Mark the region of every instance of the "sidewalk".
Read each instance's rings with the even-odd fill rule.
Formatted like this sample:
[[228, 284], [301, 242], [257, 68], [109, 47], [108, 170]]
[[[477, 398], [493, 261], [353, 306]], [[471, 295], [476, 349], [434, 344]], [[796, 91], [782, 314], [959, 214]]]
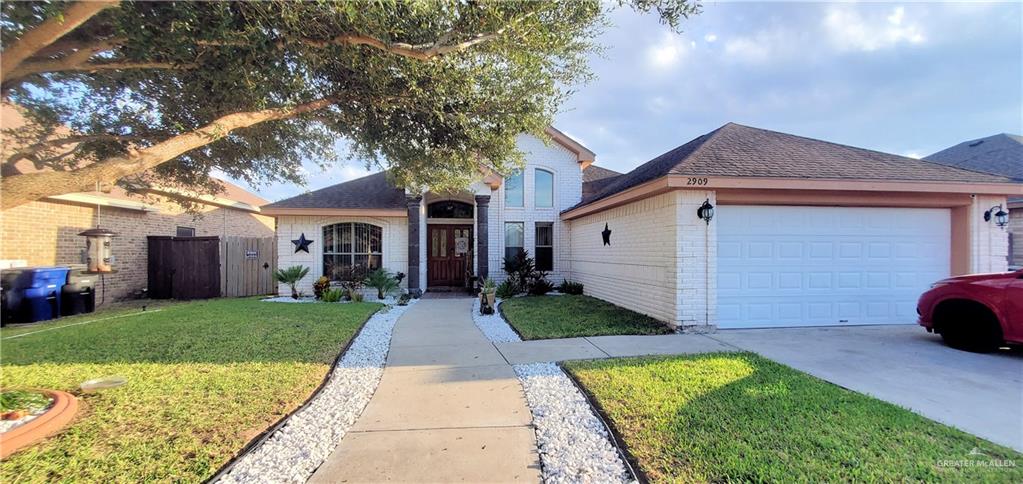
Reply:
[[384, 375], [372, 399], [351, 431], [309, 481], [314, 483], [402, 481], [431, 482], [540, 482], [540, 468], [531, 416], [519, 382], [511, 366], [474, 325], [470, 315], [472, 298], [453, 299], [423, 299], [405, 313], [395, 327]]
[[500, 343], [493, 344], [508, 362], [514, 365], [521, 364], [579, 359], [657, 355], [670, 355], [733, 351], [739, 350], [712, 337], [699, 334], [673, 334], [669, 335], [635, 336], [601, 336]]

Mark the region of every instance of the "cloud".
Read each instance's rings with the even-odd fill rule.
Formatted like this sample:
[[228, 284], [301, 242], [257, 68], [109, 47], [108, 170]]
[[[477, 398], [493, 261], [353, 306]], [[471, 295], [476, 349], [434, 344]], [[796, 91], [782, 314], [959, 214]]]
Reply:
[[686, 55], [688, 51], [695, 43], [691, 42], [688, 44], [678, 35], [671, 32], [665, 32], [659, 41], [647, 48], [647, 56], [648, 64], [652, 67], [660, 70], [669, 69], [677, 65]]
[[823, 25], [833, 45], [840, 50], [856, 50], [868, 52], [893, 47], [902, 44], [922, 44], [926, 39], [922, 27], [914, 22], [907, 22], [905, 8], [901, 6], [895, 7], [887, 12], [869, 12], [875, 15], [864, 15], [863, 10], [848, 6], [830, 7], [824, 18]]
[[716, 41], [717, 41], [718, 37], [715, 33], [709, 33], [704, 36], [704, 40], [708, 43], [712, 43]]
[[780, 27], [776, 27], [771, 29], [758, 31], [751, 36], [737, 36], [725, 42], [724, 51], [729, 58], [742, 62], [753, 64], [759, 64], [775, 60], [779, 57], [787, 57], [792, 53], [797, 43], [790, 32]]

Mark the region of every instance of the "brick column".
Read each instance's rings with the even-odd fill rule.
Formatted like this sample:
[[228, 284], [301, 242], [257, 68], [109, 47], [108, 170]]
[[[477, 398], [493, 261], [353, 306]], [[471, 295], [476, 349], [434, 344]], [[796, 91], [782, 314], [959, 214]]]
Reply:
[[488, 277], [489, 261], [489, 245], [488, 212], [490, 197], [489, 195], [476, 195], [475, 197], [477, 216], [476, 238], [478, 247], [477, 251], [478, 271], [478, 277], [483, 278]]
[[407, 196], [407, 203], [408, 233], [408, 263], [407, 282], [409, 293], [414, 294], [421, 292], [420, 271], [420, 215], [422, 196]]

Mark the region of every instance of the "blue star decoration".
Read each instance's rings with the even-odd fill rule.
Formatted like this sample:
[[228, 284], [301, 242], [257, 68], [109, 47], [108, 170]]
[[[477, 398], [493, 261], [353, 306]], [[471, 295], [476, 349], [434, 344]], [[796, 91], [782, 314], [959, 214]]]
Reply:
[[609, 228], [607, 223], [605, 223], [605, 227], [603, 231], [601, 232], [603, 240], [603, 244], [606, 246], [610, 246], [610, 236], [612, 231]]
[[295, 244], [295, 253], [302, 251], [309, 253], [309, 246], [313, 241], [305, 237], [303, 232], [297, 240], [292, 240], [292, 243]]

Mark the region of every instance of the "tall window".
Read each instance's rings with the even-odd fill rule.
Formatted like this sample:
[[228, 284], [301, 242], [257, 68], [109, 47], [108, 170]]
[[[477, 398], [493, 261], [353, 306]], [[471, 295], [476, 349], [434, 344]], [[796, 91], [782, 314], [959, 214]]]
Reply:
[[517, 256], [524, 248], [524, 222], [505, 222], [505, 257], [508, 258]]
[[509, 207], [524, 207], [524, 187], [523, 182], [524, 178], [522, 172], [518, 172], [505, 179], [505, 205]]
[[554, 174], [548, 171], [536, 168], [534, 184], [535, 207], [542, 208], [548, 208], [553, 207], [554, 185]]
[[381, 227], [363, 223], [339, 223], [323, 227], [323, 275], [335, 280], [335, 272], [349, 268], [358, 268], [366, 270], [373, 270], [381, 267], [382, 255], [382, 231]]
[[553, 222], [536, 222], [535, 229], [535, 266], [537, 270], [548, 271], [553, 271]]

